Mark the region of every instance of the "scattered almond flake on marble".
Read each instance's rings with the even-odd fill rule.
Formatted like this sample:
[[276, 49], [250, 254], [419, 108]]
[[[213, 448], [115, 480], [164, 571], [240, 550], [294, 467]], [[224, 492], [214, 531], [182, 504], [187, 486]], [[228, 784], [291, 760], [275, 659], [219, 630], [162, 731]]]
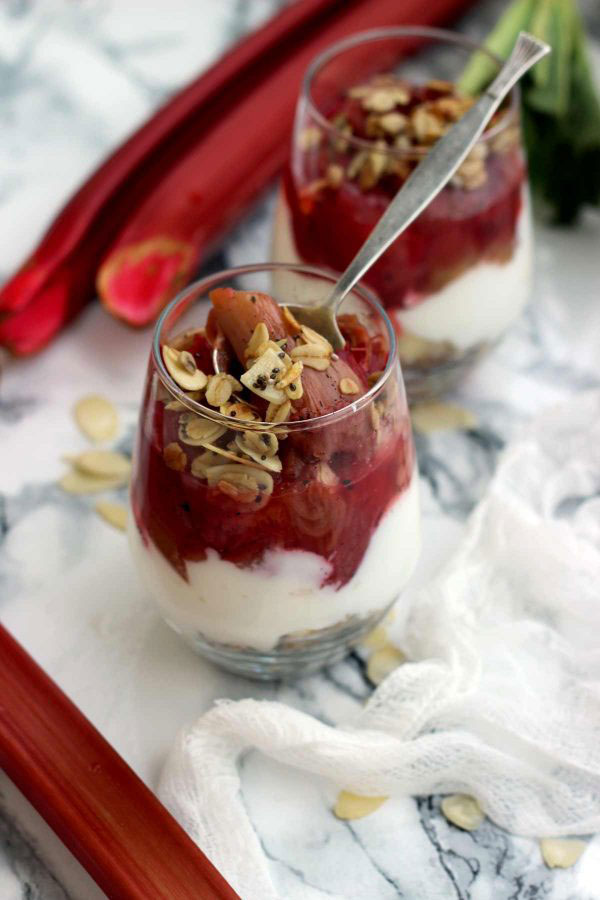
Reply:
[[93, 442], [100, 443], [113, 439], [117, 434], [119, 422], [117, 410], [109, 400], [100, 395], [91, 394], [83, 397], [77, 401], [74, 410], [75, 419], [81, 431]]
[[341, 791], [338, 796], [333, 811], [335, 816], [339, 819], [348, 821], [359, 819], [371, 814], [381, 807], [388, 797], [384, 796], [376, 796], [372, 797], [356, 794], [346, 791]]
[[176, 349], [167, 345], [163, 345], [162, 350], [163, 359], [168, 372], [178, 386], [187, 391], [193, 391], [202, 390], [206, 387], [208, 380], [207, 376], [197, 367], [194, 357], [189, 351]]
[[420, 433], [427, 434], [443, 430], [459, 429], [468, 430], [477, 427], [477, 420], [474, 414], [468, 410], [457, 405], [435, 402], [414, 405], [411, 410], [411, 418], [414, 429]]
[[115, 478], [93, 476], [75, 469], [65, 474], [59, 481], [59, 486], [68, 493], [81, 495], [98, 493], [120, 487], [124, 484], [126, 479], [121, 477]]
[[550, 868], [568, 868], [574, 865], [579, 859], [587, 847], [586, 841], [564, 838], [544, 838], [539, 841], [542, 856], [546, 865]]
[[385, 648], [389, 643], [388, 633], [386, 628], [382, 625], [375, 628], [361, 639], [361, 645], [365, 648], [372, 651], [377, 651]]
[[100, 477], [128, 479], [131, 469], [131, 460], [123, 454], [114, 451], [96, 450], [89, 450], [70, 458], [72, 465], [78, 470], [88, 475]]
[[369, 659], [367, 665], [367, 676], [373, 684], [378, 685], [393, 671], [401, 665], [406, 659], [405, 655], [398, 648], [388, 643], [387, 645], [376, 651]]
[[460, 828], [467, 831], [472, 831], [479, 827], [483, 821], [484, 815], [477, 800], [473, 797], [465, 794], [455, 794], [446, 796], [442, 799], [441, 806], [442, 813], [448, 821]]
[[104, 500], [97, 502], [95, 508], [98, 514], [108, 523], [118, 529], [125, 531], [127, 526], [127, 509], [124, 505]]

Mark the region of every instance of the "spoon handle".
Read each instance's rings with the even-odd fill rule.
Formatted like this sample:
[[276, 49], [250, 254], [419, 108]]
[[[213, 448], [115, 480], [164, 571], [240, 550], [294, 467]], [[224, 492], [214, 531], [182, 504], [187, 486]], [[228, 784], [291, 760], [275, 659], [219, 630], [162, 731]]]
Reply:
[[324, 306], [334, 309], [390, 245], [410, 224], [443, 188], [458, 168], [479, 138], [490, 119], [508, 92], [524, 73], [551, 50], [549, 46], [525, 32], [521, 32], [510, 56], [494, 80], [480, 98], [467, 112], [429, 152], [416, 168], [392, 201], [368, 238], [340, 278]]

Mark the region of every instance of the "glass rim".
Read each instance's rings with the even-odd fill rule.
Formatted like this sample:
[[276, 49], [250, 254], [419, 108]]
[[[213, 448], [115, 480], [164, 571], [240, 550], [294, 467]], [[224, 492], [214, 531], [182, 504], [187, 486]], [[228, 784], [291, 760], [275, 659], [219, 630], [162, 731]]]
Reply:
[[[474, 52], [483, 52], [499, 69], [504, 63], [499, 56], [477, 41], [457, 32], [426, 26], [394, 26], [370, 29], [359, 32], [337, 41], [318, 54], [309, 65], [303, 77], [301, 88], [301, 97], [309, 108], [311, 116], [321, 128], [325, 129], [332, 137], [341, 139], [358, 148], [371, 150], [375, 149], [375, 141], [344, 133], [321, 113], [314, 100], [311, 91], [314, 80], [322, 68], [337, 55], [367, 41], [381, 40], [385, 38], [424, 37], [436, 41], [455, 45]], [[484, 131], [478, 139], [477, 144], [493, 139], [512, 123], [518, 111], [520, 92], [517, 83], [509, 93], [509, 108], [496, 124]], [[430, 148], [398, 148], [390, 146], [379, 151], [396, 157], [413, 158], [425, 156]]]
[[309, 275], [323, 277], [336, 281], [340, 274], [328, 268], [291, 263], [268, 262], [238, 266], [212, 273], [192, 282], [179, 292], [162, 311], [154, 327], [152, 342], [151, 359], [159, 377], [166, 389], [192, 412], [231, 428], [257, 431], [292, 432], [325, 427], [357, 413], [375, 399], [397, 366], [403, 383], [395, 330], [386, 311], [373, 292], [361, 282], [352, 289], [380, 316], [385, 327], [389, 343], [388, 358], [379, 378], [359, 399], [339, 409], [313, 418], [275, 423], [261, 421], [245, 421], [226, 415], [191, 398], [173, 379], [166, 368], [161, 350], [161, 333], [169, 316], [194, 293], [205, 288], [210, 289], [211, 283], [246, 274], [261, 272], [291, 270], [300, 275]]

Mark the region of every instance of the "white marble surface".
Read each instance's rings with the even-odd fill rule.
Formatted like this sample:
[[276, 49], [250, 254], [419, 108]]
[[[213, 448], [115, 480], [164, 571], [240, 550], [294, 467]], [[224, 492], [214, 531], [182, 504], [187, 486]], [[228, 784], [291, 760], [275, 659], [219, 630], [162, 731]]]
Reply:
[[[103, 392], [119, 404], [123, 427], [117, 446], [130, 449], [150, 333], [127, 331], [93, 304], [65, 335], [37, 359], [7, 365], [0, 386], [0, 608], [3, 621], [152, 787], [176, 730], [205, 711], [216, 697], [277, 697], [332, 722], [345, 720], [370, 692], [358, 655], [295, 686], [261, 686], [224, 674], [195, 656], [161, 622], [136, 580], [123, 536], [95, 517], [92, 501], [63, 495], [55, 483], [62, 470], [61, 455], [85, 447], [69, 413], [74, 401], [85, 391]], [[0, 277], [9, 273], [80, 178], [168, 92], [220, 52], [226, 43], [277, 6], [276, 0], [173, 0], [169, 3], [41, 2], [10, 0], [0, 7], [0, 232]], [[244, 761], [243, 796], [271, 863], [282, 897], [299, 900], [406, 897], [410, 900], [600, 899], [600, 840], [595, 838], [574, 871], [550, 872], [543, 865], [535, 842], [513, 838], [488, 823], [473, 834], [459, 832], [439, 816], [439, 799], [394, 798], [370, 818], [351, 824], [338, 822], [329, 811], [337, 788], [251, 755]], [[460, 402], [476, 412], [480, 425], [469, 433], [440, 433], [418, 441], [424, 512], [424, 553], [410, 591], [414, 591], [458, 542], [468, 512], [482, 494], [504, 443], [534, 412], [587, 386], [600, 384], [600, 309], [598, 303], [600, 216], [589, 214], [575, 231], [539, 230], [536, 293], [530, 310], [460, 391]], [[8, 781], [0, 780], [0, 899], [93, 900], [101, 893]], [[267, 255], [270, 197], [228, 242], [216, 264], [259, 261]], [[487, 1], [462, 26], [473, 33], [482, 32], [501, 4]]]

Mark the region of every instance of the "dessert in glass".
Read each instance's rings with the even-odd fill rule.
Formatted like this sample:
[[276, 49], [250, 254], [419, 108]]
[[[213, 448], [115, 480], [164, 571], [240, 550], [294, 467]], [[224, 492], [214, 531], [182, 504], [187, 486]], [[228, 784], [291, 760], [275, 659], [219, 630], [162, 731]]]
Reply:
[[[323, 336], [300, 324], [284, 304], [307, 305], [334, 285], [334, 276], [309, 267], [269, 264], [234, 269], [210, 276], [190, 286], [166, 308], [157, 324], [140, 416], [131, 493], [130, 544], [139, 572], [166, 620], [200, 653], [230, 670], [259, 679], [304, 674], [341, 657], [349, 647], [377, 624], [396, 600], [412, 572], [419, 550], [418, 480], [409, 417], [393, 329], [384, 311], [366, 287], [357, 287], [344, 304], [338, 319], [347, 343], [337, 354]], [[285, 275], [286, 295], [266, 293]]]
[[[311, 263], [343, 272], [393, 198], [430, 147], [458, 120], [474, 101], [459, 90], [459, 75], [473, 51], [485, 53], [499, 68], [500, 62], [468, 39], [436, 29], [410, 27], [377, 30], [353, 36], [329, 48], [309, 67], [298, 104], [291, 159], [283, 180], [275, 215], [272, 257], [278, 261]], [[386, 308], [398, 332], [399, 353], [410, 400], [434, 396], [452, 387], [478, 356], [492, 345], [520, 314], [529, 296], [531, 276], [532, 240], [525, 157], [521, 141], [517, 88], [513, 91], [450, 182], [363, 278]]]

